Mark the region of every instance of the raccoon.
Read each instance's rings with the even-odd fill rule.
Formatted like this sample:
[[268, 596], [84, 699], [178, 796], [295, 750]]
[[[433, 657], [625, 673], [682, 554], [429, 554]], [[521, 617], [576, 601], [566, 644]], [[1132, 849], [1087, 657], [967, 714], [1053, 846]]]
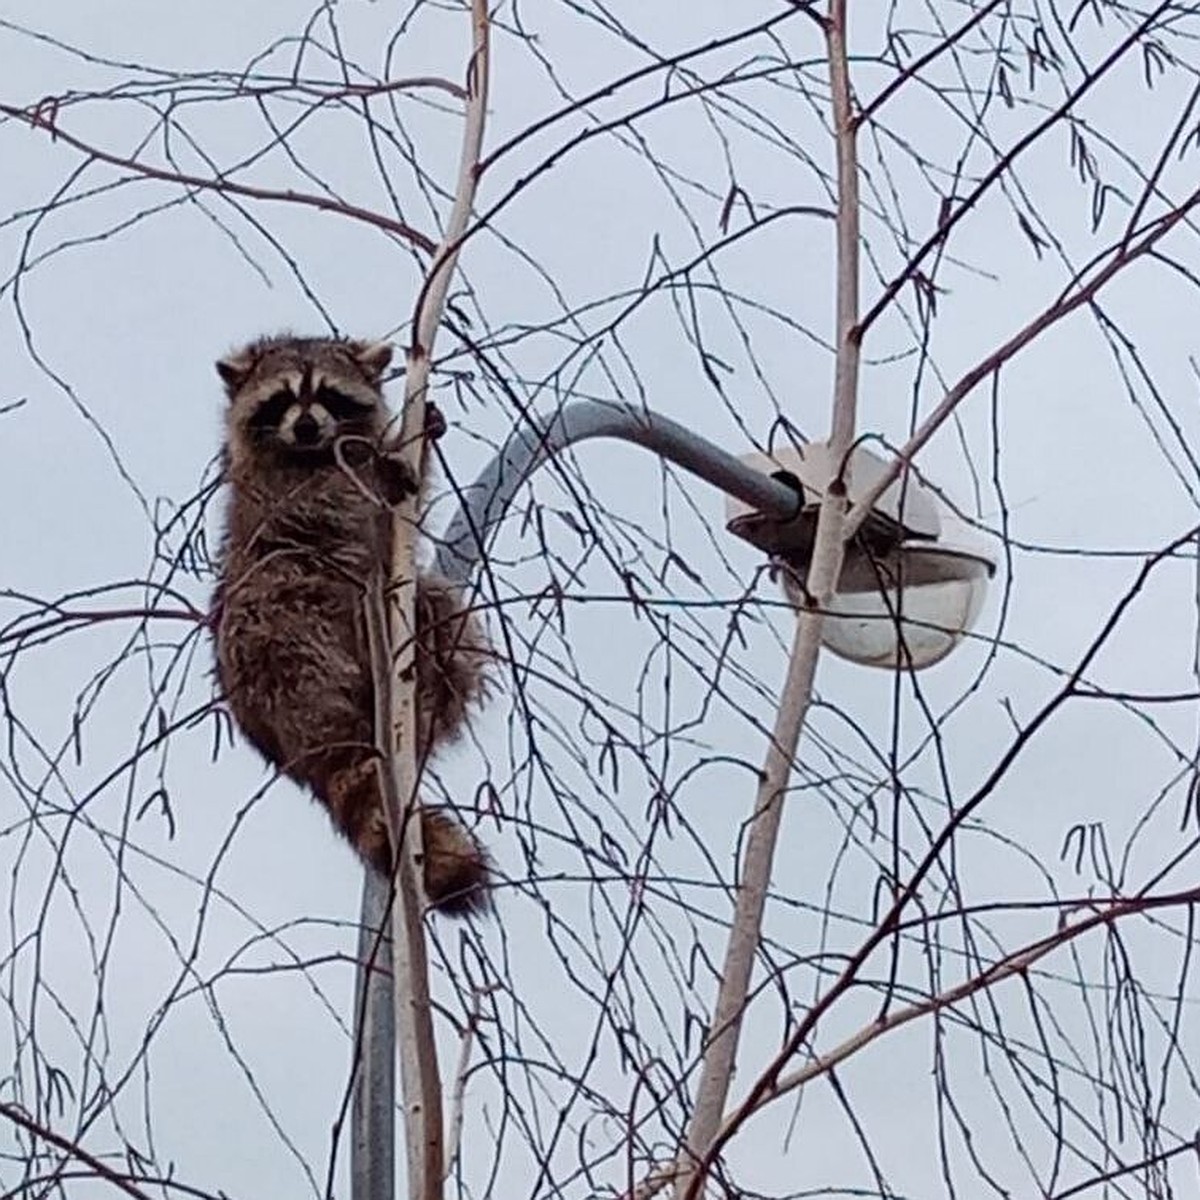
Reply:
[[[218, 678], [235, 721], [258, 751], [285, 774], [309, 788], [368, 866], [390, 876], [393, 865], [375, 750], [374, 695], [363, 599], [376, 559], [378, 463], [386, 463], [385, 429], [389, 418], [380, 384], [392, 354], [388, 344], [282, 335], [257, 341], [216, 363], [229, 399], [223, 464], [228, 500], [213, 610]], [[455, 588], [437, 573], [422, 572], [416, 590], [417, 763], [462, 733], [471, 707], [483, 697], [488, 647], [478, 619], [464, 608]], [[437, 911], [458, 916], [486, 907], [490, 862], [475, 836], [446, 812], [421, 806], [425, 893]]]

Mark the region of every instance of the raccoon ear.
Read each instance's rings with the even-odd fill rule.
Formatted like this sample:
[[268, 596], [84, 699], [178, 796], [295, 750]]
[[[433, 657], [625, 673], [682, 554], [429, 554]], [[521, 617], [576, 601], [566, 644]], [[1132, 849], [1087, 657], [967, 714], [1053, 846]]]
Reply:
[[393, 347], [385, 341], [372, 342], [356, 341], [350, 343], [350, 350], [357, 363], [376, 381], [380, 379], [390, 363], [393, 355]]
[[216, 369], [230, 394], [236, 392], [246, 380], [252, 371], [255, 361], [255, 357], [249, 349], [244, 349], [216, 361]]

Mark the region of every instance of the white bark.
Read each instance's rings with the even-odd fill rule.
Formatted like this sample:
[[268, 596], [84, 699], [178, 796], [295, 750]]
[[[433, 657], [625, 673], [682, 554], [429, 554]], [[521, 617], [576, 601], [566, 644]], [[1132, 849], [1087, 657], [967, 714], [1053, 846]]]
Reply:
[[[819, 652], [823, 612], [835, 592], [843, 558], [846, 497], [844, 484], [829, 489], [821, 504], [811, 565], [807, 578], [808, 601], [799, 613], [789, 666], [751, 819], [716, 1006], [704, 1055], [695, 1108], [689, 1125], [686, 1155], [675, 1175], [678, 1200], [694, 1200], [702, 1191], [711, 1149], [719, 1131], [730, 1088], [754, 960], [760, 940], [763, 914], [785, 795], [812, 691]], [[832, 0], [826, 24], [837, 163], [837, 352], [830, 443], [835, 458], [846, 458], [854, 438], [858, 373], [859, 235], [857, 164], [845, 35], [846, 0]]]

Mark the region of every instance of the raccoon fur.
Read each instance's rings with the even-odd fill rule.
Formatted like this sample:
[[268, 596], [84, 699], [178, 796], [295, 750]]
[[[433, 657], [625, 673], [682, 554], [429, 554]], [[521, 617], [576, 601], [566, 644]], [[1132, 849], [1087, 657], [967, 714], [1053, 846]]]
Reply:
[[[372, 464], [379, 462], [389, 416], [380, 385], [392, 353], [387, 343], [283, 336], [259, 339], [216, 364], [229, 399], [224, 456], [228, 499], [213, 615], [218, 678], [231, 712], [246, 738], [283, 773], [308, 787], [367, 865], [389, 876], [394, 868], [379, 780], [374, 721], [374, 694], [363, 597], [377, 558], [375, 533], [380, 506], [372, 485]], [[470, 709], [483, 695], [488, 647], [477, 617], [464, 608], [455, 587], [434, 572], [422, 572], [416, 594], [417, 763], [462, 733]], [[446, 811], [421, 806], [425, 895], [438, 911], [459, 916], [486, 907], [490, 860], [477, 838]]]

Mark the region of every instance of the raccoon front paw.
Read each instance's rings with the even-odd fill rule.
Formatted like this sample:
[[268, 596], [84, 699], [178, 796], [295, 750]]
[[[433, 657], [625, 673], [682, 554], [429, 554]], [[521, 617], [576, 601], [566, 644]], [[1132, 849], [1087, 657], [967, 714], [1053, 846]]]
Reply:
[[439, 440], [447, 430], [447, 421], [440, 409], [433, 401], [426, 401], [424, 419], [424, 436], [429, 440]]
[[399, 451], [381, 452], [376, 465], [376, 472], [380, 494], [387, 506], [395, 506], [410, 497], [419, 493], [420, 487], [416, 473], [412, 467], [401, 455]]

